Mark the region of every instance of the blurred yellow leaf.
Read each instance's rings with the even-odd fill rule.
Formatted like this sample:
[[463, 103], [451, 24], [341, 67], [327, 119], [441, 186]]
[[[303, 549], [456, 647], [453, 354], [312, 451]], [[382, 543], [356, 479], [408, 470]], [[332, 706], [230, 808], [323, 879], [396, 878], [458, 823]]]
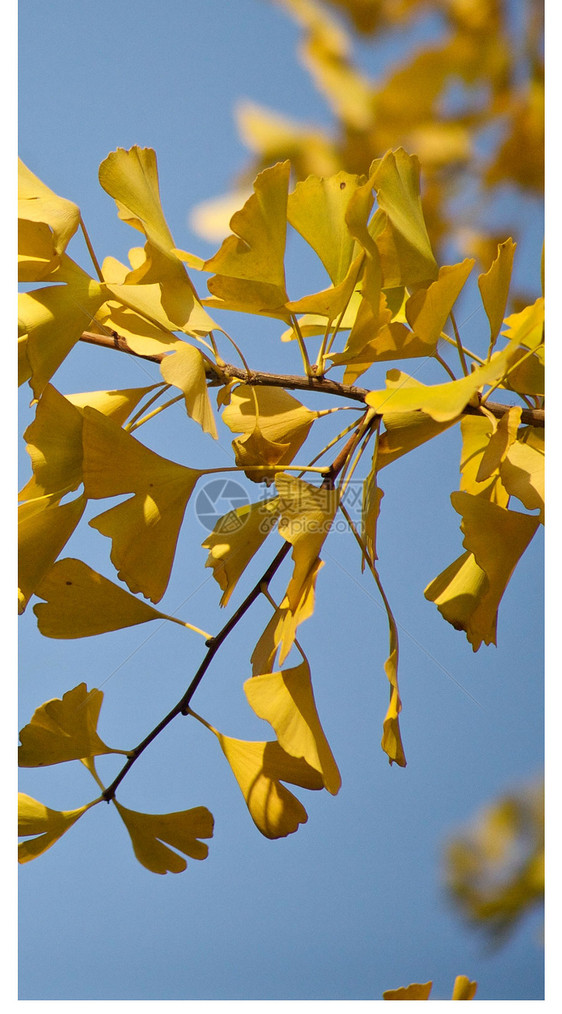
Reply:
[[470, 981], [466, 975], [458, 975], [455, 980], [452, 997], [452, 1000], [470, 1000], [474, 998], [477, 988], [477, 981]]
[[213, 568], [213, 575], [223, 592], [220, 602], [221, 607], [227, 604], [240, 576], [274, 526], [279, 514], [278, 497], [269, 500], [242, 506], [231, 511], [219, 519], [213, 531], [201, 545], [210, 551], [205, 566]]
[[49, 571], [80, 521], [86, 505], [86, 498], [82, 496], [61, 505], [59, 497], [55, 494], [37, 498], [20, 505], [18, 509], [18, 612], [23, 613], [31, 596], [36, 592], [44, 577]]
[[177, 540], [188, 500], [201, 473], [163, 458], [140, 443], [110, 420], [92, 408], [85, 408], [83, 431], [84, 459], [84, 486], [88, 498], [101, 498], [134, 492], [133, 497], [93, 519], [89, 524], [112, 539], [111, 560], [133, 593], [141, 592], [154, 602], [159, 601], [168, 585]]
[[29, 724], [20, 731], [21, 745], [18, 750], [18, 766], [23, 767], [37, 767], [106, 754], [126, 752], [107, 747], [97, 734], [97, 725], [104, 693], [96, 689], [88, 690], [84, 682], [63, 695], [62, 699], [55, 698], [46, 702], [36, 709]]
[[474, 818], [467, 827], [448, 841], [445, 853], [445, 871], [447, 886], [453, 901], [473, 925], [490, 934], [496, 943], [504, 941], [528, 911], [544, 902], [544, 786], [541, 782], [522, 787], [497, 799]]
[[287, 201], [290, 167], [289, 162], [282, 162], [260, 173], [254, 183], [254, 192], [242, 209], [233, 215], [230, 224], [233, 235], [228, 236], [217, 253], [205, 262], [204, 270], [216, 272], [208, 283], [209, 290], [216, 299], [204, 301], [208, 304], [238, 310], [267, 313], [276, 311], [285, 319], [287, 314], [283, 309], [286, 299], [284, 262], [287, 216]]
[[64, 639], [91, 636], [160, 618], [166, 618], [165, 615], [102, 576], [80, 560], [68, 558], [56, 562], [36, 588], [36, 593], [46, 601], [34, 606], [40, 632], [45, 636]]
[[279, 672], [262, 674], [252, 677], [244, 683], [244, 690], [251, 707], [258, 716], [271, 724], [281, 748], [293, 757], [302, 758], [313, 768], [321, 774], [325, 786], [331, 794], [337, 794], [341, 785], [341, 777], [321, 725], [316, 708], [308, 663], [304, 660], [299, 666]]
[[76, 810], [66, 811], [59, 811], [53, 810], [24, 793], [18, 793], [18, 835], [30, 839], [19, 843], [18, 848], [18, 862], [25, 863], [44, 853], [49, 848], [91, 807], [100, 801], [101, 797]]
[[160, 371], [165, 381], [183, 391], [188, 415], [201, 425], [202, 429], [216, 439], [218, 436], [213, 412], [208, 393], [206, 381], [205, 363], [202, 353], [194, 347], [182, 341], [170, 355], [166, 355], [161, 364]]
[[400, 987], [396, 989], [387, 990], [383, 992], [383, 1000], [428, 1000], [433, 983], [430, 981], [424, 984], [418, 983], [413, 983], [406, 987]]
[[130, 835], [135, 855], [139, 862], [150, 871], [159, 874], [184, 872], [188, 863], [177, 852], [196, 860], [204, 860], [208, 855], [208, 846], [199, 838], [209, 838], [213, 836], [214, 821], [212, 815], [207, 808], [200, 806], [188, 810], [164, 814], [153, 814], [137, 812], [126, 808], [114, 799], [113, 801]]

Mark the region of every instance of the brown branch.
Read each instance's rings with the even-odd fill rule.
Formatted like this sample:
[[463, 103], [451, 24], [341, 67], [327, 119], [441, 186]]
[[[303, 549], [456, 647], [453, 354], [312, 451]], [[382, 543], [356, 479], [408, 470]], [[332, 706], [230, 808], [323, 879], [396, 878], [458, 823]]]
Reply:
[[[232, 364], [223, 364], [216, 368], [207, 362], [207, 372], [212, 387], [232, 379], [236, 379], [253, 386], [281, 387], [286, 389], [324, 393], [365, 403], [369, 389], [341, 383], [322, 377], [275, 374], [261, 371], [248, 371]], [[110, 335], [91, 332], [83, 332], [80, 341], [123, 352], [140, 358], [159, 363], [163, 360], [165, 353], [146, 355], [135, 353], [128, 345], [125, 338], [114, 332]], [[545, 425], [545, 409], [522, 408], [521, 423], [541, 428]], [[486, 410], [501, 419], [511, 406], [494, 402], [486, 402]], [[478, 406], [466, 405], [462, 414], [477, 415], [484, 414]]]

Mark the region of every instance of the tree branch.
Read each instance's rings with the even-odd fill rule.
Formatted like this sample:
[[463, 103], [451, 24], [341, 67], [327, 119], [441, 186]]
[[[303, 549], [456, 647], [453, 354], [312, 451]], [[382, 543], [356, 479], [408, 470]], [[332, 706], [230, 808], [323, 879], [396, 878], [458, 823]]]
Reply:
[[[279, 387], [294, 390], [318, 392], [365, 403], [369, 389], [354, 386], [336, 382], [324, 377], [275, 374], [261, 371], [248, 371], [232, 364], [223, 364], [215, 368], [207, 362], [207, 374], [213, 387], [231, 379], [237, 379], [252, 386]], [[163, 360], [165, 353], [146, 355], [135, 353], [128, 345], [125, 338], [114, 332], [110, 334], [99, 334], [92, 332], [83, 332], [80, 341], [123, 352], [140, 358], [159, 363]], [[522, 408], [521, 423], [541, 428], [545, 426], [545, 409]], [[501, 419], [511, 406], [494, 402], [486, 402], [486, 410]], [[462, 414], [475, 415], [484, 415], [478, 406], [466, 405]]]

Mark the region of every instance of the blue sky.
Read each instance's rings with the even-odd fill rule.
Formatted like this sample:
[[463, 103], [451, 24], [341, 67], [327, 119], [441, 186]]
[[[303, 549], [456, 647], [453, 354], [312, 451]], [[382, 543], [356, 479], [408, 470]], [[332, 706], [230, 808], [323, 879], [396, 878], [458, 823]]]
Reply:
[[[461, 552], [461, 536], [448, 494], [458, 487], [459, 434], [453, 430], [386, 470], [378, 540], [381, 576], [400, 628], [401, 727], [409, 766], [391, 769], [379, 746], [388, 693], [383, 668], [389, 636], [376, 588], [361, 571], [352, 539], [336, 532], [324, 548], [316, 611], [300, 637], [310, 660], [318, 709], [344, 781], [338, 797], [311, 793], [308, 823], [287, 839], [270, 843], [254, 828], [234, 779], [208, 734], [195, 723], [177, 719], [151, 747], [123, 783], [119, 799], [132, 809], [161, 812], [206, 804], [216, 820], [209, 858], [177, 876], [155, 877], [138, 864], [114, 807], [92, 809], [52, 850], [20, 870], [20, 999], [84, 1000], [377, 1000], [385, 989], [433, 978], [435, 998], [446, 998], [458, 973], [478, 980], [480, 999], [539, 999], [543, 992], [540, 919], [530, 916], [502, 949], [491, 952], [483, 938], [465, 926], [443, 893], [441, 857], [447, 838], [496, 796], [538, 776], [543, 760], [542, 543], [537, 535], [513, 576], [500, 610], [497, 646], [474, 652], [423, 597], [424, 586]], [[114, 204], [97, 183], [98, 164], [116, 147], [149, 146], [157, 151], [163, 207], [178, 246], [207, 257], [215, 249], [189, 230], [189, 213], [194, 204], [226, 191], [247, 158], [232, 117], [235, 100], [247, 97], [301, 119], [329, 125], [328, 113], [295, 56], [298, 29], [280, 9], [264, 0], [148, 3], [20, 0], [20, 157], [49, 187], [79, 204], [99, 259], [110, 254], [122, 259], [139, 238], [117, 218]], [[198, 637], [155, 623], [94, 639], [55, 641], [40, 637], [30, 607], [20, 622], [20, 726], [28, 722], [35, 707], [84, 681], [106, 694], [99, 729], [105, 741], [123, 749], [135, 745], [178, 700], [203, 656]], [[261, 602], [238, 627], [220, 652], [192, 704], [222, 732], [242, 738], [263, 738], [263, 725], [249, 710], [241, 689], [251, 650], [269, 615]], [[200, 544], [206, 533], [192, 511], [181, 534], [176, 571], [161, 607], [208, 630], [217, 630], [244, 596], [236, 593], [225, 615]], [[61, 392], [150, 384], [159, 378], [150, 366], [80, 346], [54, 380]], [[229, 433], [223, 426], [216, 447], [178, 412], [155, 426], [146, 439], [192, 466], [229, 465]], [[69, 809], [93, 798], [91, 777], [78, 765], [23, 773], [21, 788], [54, 808]], [[292, 346], [279, 344], [277, 323], [232, 316], [227, 326], [256, 367], [297, 371]], [[540, 286], [536, 257], [542, 242], [540, 215], [524, 202], [517, 209], [530, 228], [517, 273], [536, 297]], [[86, 527], [67, 549], [111, 578], [107, 541]], [[483, 323], [475, 280], [462, 307], [463, 338], [478, 343]], [[297, 246], [288, 249], [295, 281], [305, 269]], [[249, 570], [248, 588], [269, 562], [268, 549]], [[27, 390], [21, 399], [21, 422], [29, 419]], [[78, 240], [69, 253], [87, 264]], [[111, 757], [99, 772], [112, 778]], [[23, 451], [22, 481], [30, 471]]]

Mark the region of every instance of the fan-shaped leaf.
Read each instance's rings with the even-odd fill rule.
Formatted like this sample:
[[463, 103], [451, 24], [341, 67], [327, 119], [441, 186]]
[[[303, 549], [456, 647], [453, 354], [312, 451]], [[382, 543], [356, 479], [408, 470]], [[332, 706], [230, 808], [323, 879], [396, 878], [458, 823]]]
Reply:
[[29, 724], [20, 731], [21, 746], [18, 751], [18, 763], [20, 767], [37, 767], [106, 754], [126, 752], [107, 747], [97, 734], [97, 725], [104, 693], [96, 689], [88, 691], [85, 682], [71, 690], [65, 693], [61, 699], [56, 698], [46, 702], [36, 709]]
[[24, 793], [19, 793], [18, 798], [18, 835], [29, 839], [18, 844], [18, 859], [20, 863], [25, 863], [44, 853], [91, 807], [100, 801], [101, 797], [76, 810], [66, 811], [59, 811], [53, 810]]
[[199, 838], [211, 838], [213, 834], [214, 820], [209, 810], [202, 806], [183, 811], [164, 814], [152, 814], [133, 811], [114, 800], [115, 805], [130, 835], [136, 858], [146, 868], [152, 872], [163, 875], [168, 872], [177, 873], [182, 872], [186, 869], [187, 863], [178, 852], [197, 860], [202, 860], [208, 857], [208, 846]]

